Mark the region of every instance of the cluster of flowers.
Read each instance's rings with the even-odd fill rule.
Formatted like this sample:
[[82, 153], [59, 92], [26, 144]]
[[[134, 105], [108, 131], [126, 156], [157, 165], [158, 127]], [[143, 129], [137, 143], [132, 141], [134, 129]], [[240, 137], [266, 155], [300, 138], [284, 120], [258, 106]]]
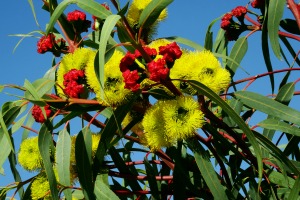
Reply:
[[[128, 52], [122, 59], [120, 65], [120, 70], [124, 78], [125, 88], [129, 89], [134, 92], [138, 91], [140, 88], [140, 84], [146, 76], [143, 76], [144, 70], [144, 66], [142, 69], [138, 63], [146, 63], [147, 68], [149, 75], [149, 79], [153, 81], [158, 82], [165, 80], [168, 77], [170, 69], [173, 65], [176, 59], [180, 58], [182, 54], [180, 47], [174, 42], [163, 46], [159, 46], [159, 52], [154, 48], [146, 47], [148, 46], [142, 47], [147, 54], [152, 60], [147, 62], [142, 58], [142, 54], [137, 50], [133, 53]], [[157, 59], [155, 59], [157, 55], [162, 55]], [[135, 60], [138, 59], [138, 61]]]
[[[31, 137], [26, 139], [22, 141], [18, 155], [18, 161], [21, 166], [26, 170], [30, 172], [34, 171], [39, 173], [35, 178], [31, 184], [31, 196], [33, 200], [44, 199], [52, 199], [50, 195], [50, 186], [45, 172], [44, 171], [43, 163], [41, 155], [39, 151], [38, 142], [38, 137]], [[77, 180], [76, 166], [75, 151], [75, 143], [77, 135], [71, 136], [71, 142], [70, 160], [70, 180], [71, 184], [75, 184]], [[92, 157], [94, 157], [100, 140], [100, 134], [92, 133]], [[57, 181], [59, 182], [58, 174], [56, 165], [54, 165], [53, 168]], [[59, 155], [51, 151], [51, 157], [52, 155], [55, 161]]]
[[65, 74], [64, 75], [64, 79], [63, 84], [65, 88], [64, 89], [65, 94], [72, 98], [79, 98], [80, 94], [84, 93], [85, 89], [84, 86], [83, 82], [84, 84], [85, 75], [83, 70], [71, 69], [70, 71]]
[[56, 36], [52, 33], [49, 34], [41, 37], [37, 44], [37, 52], [41, 54], [43, 54], [47, 52], [52, 52], [56, 57], [60, 56], [61, 52], [67, 51], [68, 49], [68, 47], [66, 45], [66, 41], [62, 38], [55, 40], [55, 38]]
[[178, 140], [182, 140], [194, 136], [196, 130], [205, 124], [204, 115], [200, 110], [198, 102], [194, 100], [191, 96], [180, 96], [173, 100], [158, 101], [151, 107], [147, 110], [141, 124], [144, 130], [144, 134], [140, 141], [145, 145], [150, 147], [151, 151], [155, 151], [160, 149], [163, 147], [170, 147], [174, 145]]
[[86, 14], [84, 12], [77, 10], [72, 11], [74, 12], [69, 12], [67, 15], [67, 19], [73, 26], [74, 30], [76, 34], [79, 34], [83, 32], [87, 32], [89, 30], [87, 29], [91, 27], [91, 21], [90, 21], [86, 19]]
[[[238, 39], [239, 36], [244, 30], [242, 26], [244, 25], [244, 17], [247, 12], [247, 8], [242, 6], [239, 6], [235, 8], [229, 13], [226, 13], [221, 20], [221, 28], [225, 30], [225, 34], [227, 39], [230, 41]], [[235, 22], [232, 17], [236, 17], [240, 23]]]
[[51, 117], [53, 113], [49, 105], [47, 105], [43, 107], [45, 111], [46, 117], [45, 119], [45, 117], [42, 110], [40, 106], [36, 105], [34, 105], [32, 111], [32, 115], [36, 122], [40, 123], [44, 123], [45, 122], [47, 118]]

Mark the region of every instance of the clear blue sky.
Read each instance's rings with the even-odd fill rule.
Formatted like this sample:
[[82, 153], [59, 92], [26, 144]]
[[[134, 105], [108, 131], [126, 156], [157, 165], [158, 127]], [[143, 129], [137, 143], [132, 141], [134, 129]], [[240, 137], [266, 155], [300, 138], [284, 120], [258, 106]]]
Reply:
[[[0, 84], [6, 84], [10, 83], [23, 85], [25, 79], [32, 81], [42, 77], [51, 64], [52, 55], [48, 54], [41, 55], [36, 52], [36, 48], [37, 38], [26, 38], [19, 46], [13, 54], [13, 50], [20, 38], [7, 36], [11, 34], [25, 34], [38, 29], [33, 17], [30, 6], [26, 0], [9, 0], [2, 4], [0, 10], [0, 17], [2, 20], [2, 27], [0, 31], [0, 64], [1, 68], [0, 79]], [[223, 14], [240, 5], [245, 5], [249, 2], [245, 0], [212, 0], [189, 0], [185, 1], [181, 0], [175, 0], [169, 7], [168, 11], [169, 15], [167, 20], [160, 25], [157, 37], [174, 36], [180, 36], [194, 41], [204, 46], [205, 32], [210, 22]], [[265, 72], [265, 68], [261, 54], [260, 45], [260, 32], [249, 39], [249, 51], [241, 65], [247, 71], [252, 75]], [[42, 30], [45, 30], [45, 26], [49, 18], [49, 14], [41, 9], [42, 4], [42, 0], [36, 1], [34, 1], [38, 20]], [[13, 182], [8, 163], [6, 161], [4, 168], [7, 175], [5, 176], [0, 175], [0, 187]], [[1, 93], [0, 100], [1, 105], [6, 101], [11, 100], [15, 100], [16, 98]], [[265, 82], [259, 82], [251, 87], [271, 88], [265, 85], [269, 80], [265, 78]], [[283, 68], [284, 62], [277, 62], [274, 66], [275, 69]], [[247, 75], [240, 69], [237, 77], [246, 77]], [[5, 90], [3, 91], [15, 94], [18, 90]], [[23, 132], [18, 132], [14, 134], [17, 138]], [[120, 0], [123, 6], [126, 0]], [[218, 28], [220, 23], [218, 21], [215, 27]], [[270, 90], [263, 94], [270, 94]], [[102, 4], [105, 1], [97, 1]], [[91, 20], [91, 16], [88, 15], [88, 19]], [[23, 177], [29, 174], [22, 174]]]

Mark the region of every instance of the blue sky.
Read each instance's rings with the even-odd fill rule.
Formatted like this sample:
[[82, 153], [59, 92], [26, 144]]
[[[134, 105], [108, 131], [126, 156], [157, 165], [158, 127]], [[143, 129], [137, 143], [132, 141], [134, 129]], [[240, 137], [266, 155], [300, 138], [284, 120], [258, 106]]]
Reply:
[[[35, 22], [28, 2], [24, 0], [10, 0], [5, 2], [1, 7], [0, 17], [2, 20], [2, 27], [0, 33], [0, 63], [1, 67], [0, 80], [0, 84], [6, 84], [11, 83], [19, 85], [23, 85], [25, 79], [32, 81], [42, 77], [46, 71], [50, 68], [52, 56], [48, 54], [41, 55], [36, 52], [36, 48], [37, 38], [26, 38], [19, 46], [13, 54], [13, 49], [21, 37], [8, 36], [14, 34], [25, 34], [35, 30], [40, 30]], [[244, 0], [213, 0], [189, 0], [185, 1], [181, 0], [175, 0], [169, 7], [168, 11], [169, 15], [167, 20], [161, 23], [157, 37], [178, 36], [192, 40], [204, 46], [204, 41], [206, 30], [211, 21], [219, 17], [223, 14], [240, 5], [246, 5], [248, 1]], [[260, 32], [249, 39], [249, 51], [245, 58], [241, 64], [244, 69], [252, 75], [255, 75], [266, 71], [260, 49]], [[45, 30], [45, 26], [49, 18], [49, 14], [41, 9], [42, 1], [34, 1], [37, 17], [43, 31]], [[5, 176], [0, 175], [0, 187], [13, 182], [10, 172], [8, 163], [6, 161], [4, 168], [7, 175]], [[254, 84], [249, 89], [258, 89], [265, 94], [271, 93], [270, 89], [267, 91], [263, 88], [269, 88], [267, 78]], [[17, 99], [2, 92], [0, 99], [1, 106], [6, 101]], [[276, 61], [274, 67], [276, 69], [286, 67], [285, 63]], [[237, 78], [243, 78], [248, 76], [242, 70], [238, 70], [238, 74]], [[22, 94], [15, 90], [3, 90], [6, 92], [16, 94]], [[22, 132], [14, 133], [17, 139]], [[217, 22], [214, 30], [217, 30], [220, 23]], [[124, 5], [126, 1], [120, 0], [121, 4]], [[27, 176], [31, 174], [22, 174], [22, 176]], [[105, 1], [97, 1], [102, 4]], [[91, 21], [91, 15], [87, 17]], [[215, 36], [218, 33], [214, 32]], [[289, 15], [288, 11], [286, 14]]]

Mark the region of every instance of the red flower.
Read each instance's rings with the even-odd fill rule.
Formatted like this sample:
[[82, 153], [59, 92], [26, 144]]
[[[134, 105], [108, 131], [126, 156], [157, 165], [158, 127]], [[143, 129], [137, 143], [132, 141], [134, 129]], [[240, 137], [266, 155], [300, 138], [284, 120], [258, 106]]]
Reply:
[[105, 3], [100, 4], [105, 8], [107, 9], [105, 10], [110, 10], [109, 6]]
[[263, 0], [255, 0], [251, 2], [251, 6], [254, 8], [260, 8], [264, 7], [265, 3], [265, 1]]
[[228, 21], [232, 20], [233, 15], [231, 14], [233, 13], [226, 13], [222, 18], [221, 20], [224, 21]]
[[121, 72], [125, 72], [128, 68], [129, 69], [130, 66], [133, 65], [134, 62], [136, 57], [134, 56], [136, 55], [129, 52], [127, 52], [125, 56], [121, 59], [120, 66], [120, 70]]
[[166, 62], [173, 63], [175, 60], [176, 59], [180, 58], [182, 54], [182, 52], [176, 42], [175, 42], [168, 44], [169, 45], [159, 47], [159, 54], [163, 56]]
[[244, 16], [247, 12], [247, 8], [243, 6], [238, 6], [232, 10], [232, 15], [238, 18], [243, 18]]
[[75, 81], [72, 81], [68, 83], [65, 88], [64, 91], [65, 94], [72, 98], [79, 98], [79, 95], [85, 91], [84, 88], [85, 87], [81, 84], [79, 84]]
[[135, 92], [139, 90], [141, 85], [136, 82], [138, 81], [140, 77], [137, 70], [130, 71], [128, 68], [127, 70], [122, 73], [124, 79], [125, 85], [124, 87], [131, 90], [131, 91]]
[[230, 27], [231, 23], [229, 20], [225, 20], [221, 21], [221, 28], [225, 30], [226, 30]]
[[[32, 115], [36, 122], [43, 123], [47, 120], [45, 118], [44, 116], [41, 108], [39, 107], [41, 106], [35, 105], [34, 104], [32, 111]], [[47, 105], [44, 107], [47, 118], [51, 117], [52, 113], [52, 112], [49, 105]]]
[[150, 79], [156, 82], [158, 82], [167, 78], [169, 73], [169, 68], [166, 67], [166, 62], [165, 60], [160, 58], [156, 61], [151, 61], [153, 62], [148, 63], [148, 70], [150, 74]]
[[64, 75], [64, 80], [63, 84], [65, 87], [64, 91], [67, 96], [74, 98], [79, 98], [79, 95], [83, 93], [85, 91], [83, 83], [83, 81], [85, 77], [84, 71], [82, 70], [73, 69]]
[[53, 51], [52, 50], [54, 46], [53, 44], [55, 41], [55, 35], [51, 33], [46, 36], [42, 36], [38, 42], [37, 45], [37, 52], [41, 54], [43, 54], [49, 51]]
[[78, 20], [85, 21], [86, 19], [86, 14], [84, 12], [77, 10], [72, 11], [74, 12], [69, 12], [67, 15], [67, 20], [71, 22], [74, 21], [80, 21]]
[[87, 20], [86, 19], [86, 14], [83, 12], [78, 10], [74, 10], [76, 11], [70, 12], [67, 15], [67, 20], [72, 23], [77, 33], [86, 32], [87, 32], [89, 27], [91, 26], [91, 21]]
[[[157, 53], [156, 49], [145, 46], [143, 48], [148, 55], [153, 58], [157, 55]], [[136, 58], [142, 57], [142, 54], [136, 49], [134, 54]]]

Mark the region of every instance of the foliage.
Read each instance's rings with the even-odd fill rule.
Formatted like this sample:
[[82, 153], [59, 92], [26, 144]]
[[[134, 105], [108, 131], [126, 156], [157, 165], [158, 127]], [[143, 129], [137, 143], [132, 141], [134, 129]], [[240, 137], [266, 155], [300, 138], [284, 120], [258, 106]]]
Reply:
[[[300, 112], [288, 105], [299, 93], [295, 88], [300, 79], [293, 80], [293, 75], [299, 68], [299, 49], [294, 49], [290, 43], [300, 42], [300, 6], [291, 0], [285, 1], [253, 0], [245, 7], [239, 6], [211, 23], [207, 30], [204, 47], [187, 39], [179, 37], [155, 38], [155, 32], [160, 22], [167, 17], [167, 8], [173, 0], [134, 0], [123, 5], [117, 0], [111, 0], [112, 7], [92, 0], [45, 0], [43, 9], [51, 14], [47, 28], [38, 42], [37, 53], [52, 53], [55, 61], [45, 76], [31, 83], [26, 79], [23, 86], [5, 85], [1, 89], [14, 88], [25, 92], [17, 100], [3, 103], [0, 114], [0, 168], [8, 158], [16, 183], [2, 188], [0, 194], [1, 199], [5, 199], [7, 192], [12, 191], [23, 199], [169, 199], [256, 199], [299, 199], [299, 170]], [[261, 32], [261, 46], [267, 72], [236, 81], [235, 74], [248, 50], [248, 38]], [[247, 90], [252, 83], [265, 76], [269, 76], [271, 96]], [[36, 173], [30, 179], [22, 180], [16, 166], [17, 162], [26, 170]], [[272, 63], [273, 55], [286, 61], [288, 67], [274, 70]], [[24, 129], [21, 147], [15, 147], [13, 133]], [[217, 37], [213, 37], [212, 27], [219, 19], [221, 24]], [[295, 19], [283, 19], [283, 13], [287, 5]], [[73, 3], [78, 9], [66, 14], [66, 9]], [[274, 74], [284, 74], [282, 80], [275, 79]], [[93, 15], [93, 22], [86, 19], [86, 14]], [[293, 61], [287, 60], [286, 53], [292, 54]], [[259, 120], [253, 127], [249, 122], [253, 119]], [[30, 130], [36, 137], [28, 137]], [[239, 88], [242, 83], [247, 83], [243, 89]], [[33, 11], [33, 2], [29, 1]], [[287, 141], [282, 145], [283, 138]]]

